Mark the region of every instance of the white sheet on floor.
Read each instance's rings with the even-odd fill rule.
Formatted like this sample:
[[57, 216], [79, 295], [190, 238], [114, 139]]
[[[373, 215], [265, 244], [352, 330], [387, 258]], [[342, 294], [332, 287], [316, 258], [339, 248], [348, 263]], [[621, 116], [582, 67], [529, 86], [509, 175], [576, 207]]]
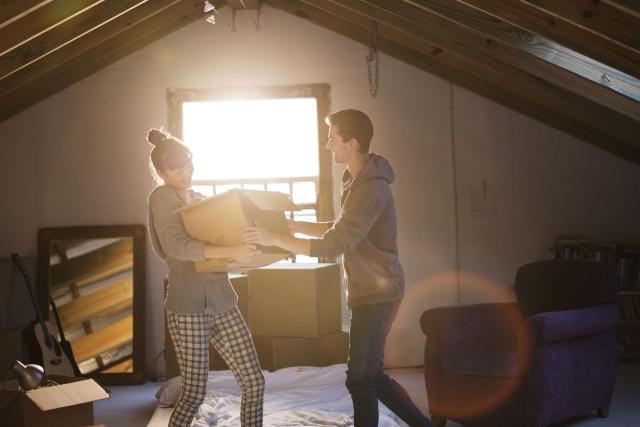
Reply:
[[[353, 425], [353, 412], [351, 399], [344, 384], [346, 365], [340, 364], [327, 367], [295, 367], [282, 369], [273, 373], [265, 372], [264, 426], [334, 426], [345, 427]], [[214, 371], [209, 374], [207, 395], [192, 425], [197, 427], [212, 426], [223, 427], [240, 426], [239, 414], [240, 408], [240, 393], [233, 375], [228, 371]], [[157, 408], [147, 427], [167, 427], [172, 408]], [[395, 417], [383, 404], [379, 404], [379, 427], [396, 427], [400, 426]]]

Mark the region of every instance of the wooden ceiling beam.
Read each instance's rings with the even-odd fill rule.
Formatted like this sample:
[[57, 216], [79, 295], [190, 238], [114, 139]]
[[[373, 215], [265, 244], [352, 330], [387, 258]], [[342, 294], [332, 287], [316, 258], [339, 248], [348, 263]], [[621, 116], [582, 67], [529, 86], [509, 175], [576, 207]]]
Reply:
[[637, 0], [599, 0], [619, 8], [630, 14], [632, 14], [639, 18], [640, 18], [640, 2]]
[[559, 19], [547, 11], [518, 0], [457, 0], [457, 1], [479, 9], [497, 18], [533, 33], [547, 38], [561, 45], [637, 78], [640, 78], [640, 54], [637, 50], [631, 49], [605, 37], [587, 30], [573, 23]]
[[[69, 20], [89, 11], [94, 7], [103, 2], [100, 0], [79, 0], [71, 2], [55, 2], [49, 3], [33, 11], [23, 18], [14, 21], [0, 29], [0, 56], [3, 56], [12, 50], [16, 49], [34, 39], [40, 37], [53, 29], [62, 25]], [[70, 38], [73, 36], [66, 36]]]
[[[574, 118], [562, 111], [551, 110], [543, 103], [532, 100], [522, 95], [522, 91], [507, 82], [502, 82], [498, 79], [492, 79], [485, 73], [477, 73], [451, 59], [453, 55], [438, 47], [421, 41], [419, 48], [411, 47], [407, 40], [398, 41], [389, 35], [384, 25], [380, 25], [378, 38], [381, 51], [400, 60], [495, 101], [499, 103], [579, 138], [613, 154], [633, 162], [640, 164], [640, 147], [624, 141]], [[337, 7], [331, 11], [294, 0], [267, 0], [268, 4], [307, 20], [365, 45], [368, 43], [367, 20], [353, 14], [350, 10]], [[325, 6], [329, 3], [324, 1]]]
[[38, 9], [52, 2], [54, 0], [0, 0], [0, 29], [20, 19]]
[[401, 2], [391, 2], [387, 0], [370, 0], [372, 4], [408, 18], [412, 12], [416, 15], [414, 21], [425, 27], [450, 34], [449, 38], [460, 43], [462, 49], [467, 48], [467, 54], [477, 51], [579, 95], [640, 121], [640, 85], [638, 80], [569, 50], [547, 39], [527, 32], [506, 22], [498, 20], [491, 15], [457, 1], [445, 0], [405, 0]]
[[[54, 53], [46, 68], [32, 73], [29, 79], [23, 78], [10, 84], [0, 81], [0, 121], [8, 118], [39, 101], [133, 52], [199, 18], [204, 16], [202, 2], [197, 0], [174, 1], [147, 17], [142, 13], [122, 18], [122, 22], [110, 22], [108, 26], [115, 26], [118, 31], [109, 37], [92, 40], [92, 48], [88, 46], [78, 51], [76, 55], [65, 55]], [[224, 0], [217, 0], [212, 2], [219, 10], [225, 5]], [[159, 0], [154, 0], [153, 4], [157, 4]]]
[[[549, 12], [562, 19], [573, 23], [593, 32], [607, 37], [622, 45], [640, 52], [640, 17], [637, 13], [638, 6], [631, 7], [631, 2], [601, 1], [586, 0], [520, 0]], [[621, 7], [626, 3], [627, 7]]]
[[[519, 93], [546, 107], [573, 117], [577, 120], [589, 124], [618, 139], [637, 145], [640, 140], [640, 128], [634, 120], [610, 110], [607, 106], [603, 106], [570, 92], [562, 85], [553, 85], [543, 79], [511, 66], [505, 58], [501, 61], [492, 56], [493, 46], [488, 49], [476, 44], [476, 35], [465, 34], [465, 28], [451, 28], [452, 23], [448, 21], [443, 22], [418, 8], [398, 2], [377, 2], [360, 0], [300, 0], [303, 2], [338, 16], [344, 13], [357, 14], [361, 22], [368, 22], [369, 17], [384, 25], [379, 26], [379, 33], [426, 54], [432, 51], [439, 51], [438, 58], [463, 71], [474, 74], [498, 85], [507, 85], [515, 93]], [[393, 13], [379, 6], [378, 3], [394, 9]], [[449, 28], [441, 28], [444, 23]]]
[[[13, 67], [13, 71], [20, 70], [20, 73], [0, 74], [0, 96], [4, 94], [7, 89], [18, 87], [33, 80], [44, 76], [61, 64], [76, 56], [89, 51], [103, 41], [116, 36], [141, 22], [151, 18], [156, 14], [181, 0], [155, 0], [151, 2], [147, 0], [116, 0], [117, 8], [111, 2], [103, 5], [99, 13], [88, 14], [88, 23], [87, 17], [83, 17], [82, 22], [69, 21], [56, 31], [39, 40], [34, 40], [31, 46], [24, 46], [8, 58], [0, 58], [2, 69], [9, 68], [10, 64], [20, 60], [20, 54], [30, 47], [34, 50], [33, 57], [27, 56], [22, 64], [18, 63]], [[68, 31], [72, 33], [71, 38], [64, 34]]]

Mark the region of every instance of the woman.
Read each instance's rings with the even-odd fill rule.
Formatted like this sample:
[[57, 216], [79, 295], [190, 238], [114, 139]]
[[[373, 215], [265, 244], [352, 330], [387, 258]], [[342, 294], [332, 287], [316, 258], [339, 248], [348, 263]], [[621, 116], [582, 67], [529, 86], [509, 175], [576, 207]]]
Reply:
[[170, 420], [170, 426], [189, 426], [205, 396], [208, 373], [208, 358], [209, 340], [223, 358], [234, 375], [242, 393], [240, 418], [242, 426], [261, 426], [264, 388], [264, 379], [250, 334], [237, 307], [237, 296], [231, 286], [226, 273], [197, 273], [192, 262], [212, 258], [232, 258], [245, 263], [255, 255], [260, 254], [255, 245], [246, 243], [233, 246], [218, 246], [194, 239], [186, 232], [178, 208], [204, 197], [190, 189], [193, 170], [190, 151], [179, 140], [160, 130], [150, 129], [146, 140], [154, 146], [150, 156], [153, 168], [164, 183], [153, 190], [148, 197], [148, 228], [154, 250], [168, 265], [168, 286], [165, 302], [169, 330], [173, 342], [182, 379], [182, 391]]

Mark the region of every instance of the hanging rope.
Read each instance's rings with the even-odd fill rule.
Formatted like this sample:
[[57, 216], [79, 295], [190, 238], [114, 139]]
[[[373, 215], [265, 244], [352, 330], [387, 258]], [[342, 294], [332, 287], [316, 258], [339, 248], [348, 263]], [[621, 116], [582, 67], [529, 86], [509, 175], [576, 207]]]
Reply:
[[377, 22], [373, 20], [369, 20], [368, 37], [369, 54], [365, 57], [367, 65], [369, 88], [371, 96], [376, 97], [378, 92], [379, 82], [379, 64], [378, 41], [378, 37]]

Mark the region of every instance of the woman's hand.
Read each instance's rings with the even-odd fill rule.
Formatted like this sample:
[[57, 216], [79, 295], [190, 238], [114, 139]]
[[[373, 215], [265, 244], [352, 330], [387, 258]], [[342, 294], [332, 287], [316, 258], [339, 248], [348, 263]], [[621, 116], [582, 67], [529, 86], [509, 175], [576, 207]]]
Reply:
[[235, 246], [234, 245], [232, 251], [234, 260], [241, 263], [247, 263], [251, 261], [254, 256], [261, 255], [262, 251], [258, 250], [256, 244], [247, 244], [243, 243]]
[[249, 227], [244, 229], [241, 241], [246, 244], [256, 244], [264, 246], [275, 246], [274, 236], [268, 231], [262, 228], [254, 227]]

